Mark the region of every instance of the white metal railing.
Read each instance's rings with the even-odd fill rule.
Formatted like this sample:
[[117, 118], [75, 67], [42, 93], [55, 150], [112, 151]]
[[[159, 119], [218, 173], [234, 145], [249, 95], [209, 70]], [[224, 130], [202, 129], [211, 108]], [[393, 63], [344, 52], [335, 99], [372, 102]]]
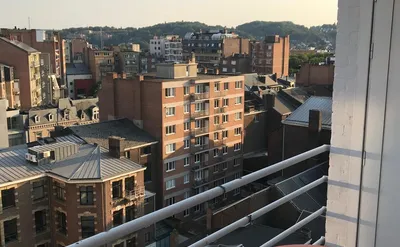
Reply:
[[[242, 177], [231, 181], [220, 186], [211, 189], [179, 202], [146, 215], [134, 220], [93, 236], [70, 245], [68, 247], [94, 247], [99, 246], [113, 242], [135, 232], [181, 212], [186, 209], [191, 208], [199, 204], [204, 203], [233, 190], [258, 180], [264, 177], [287, 168], [301, 162], [325, 152], [329, 151], [330, 145], [323, 145], [321, 146], [285, 160], [278, 163]], [[292, 198], [322, 183], [326, 182], [327, 177], [323, 177], [282, 198], [251, 214], [252, 215], [259, 215], [262, 210], [266, 212], [286, 202], [287, 197]], [[309, 216], [265, 244], [268, 244], [278, 237], [283, 237], [290, 230], [289, 234], [302, 226], [325, 212], [325, 206]], [[235, 222], [228, 226], [220, 230], [227, 229], [225, 234], [237, 229], [235, 225], [243, 224], [245, 220], [241, 219], [239, 223]], [[205, 246], [196, 243], [192, 246]], [[205, 238], [212, 237], [215, 233]], [[246, 217], [247, 222], [250, 217]]]

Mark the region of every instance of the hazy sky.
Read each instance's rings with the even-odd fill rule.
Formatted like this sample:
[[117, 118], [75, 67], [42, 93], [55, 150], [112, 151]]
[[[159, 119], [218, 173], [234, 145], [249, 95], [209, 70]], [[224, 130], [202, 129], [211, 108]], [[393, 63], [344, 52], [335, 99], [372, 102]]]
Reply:
[[59, 29], [69, 27], [98, 26], [133, 27], [142, 27], [164, 22], [179, 21], [199, 21], [211, 25], [221, 24], [230, 27], [256, 20], [269, 21], [292, 21], [297, 24], [308, 26], [337, 22], [337, 0], [227, 0], [69, 0], [65, 1], [47, 0], [0, 0], [1, 5], [9, 10], [1, 12], [0, 19], [0, 27], [12, 27], [17, 26], [21, 28], [28, 27], [28, 17], [31, 17], [31, 28], [44, 29]]

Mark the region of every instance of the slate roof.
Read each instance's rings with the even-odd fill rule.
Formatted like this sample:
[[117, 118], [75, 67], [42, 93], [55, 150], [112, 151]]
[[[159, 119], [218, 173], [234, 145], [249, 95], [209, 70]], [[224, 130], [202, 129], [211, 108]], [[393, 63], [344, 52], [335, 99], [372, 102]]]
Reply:
[[131, 148], [143, 145], [153, 143], [158, 141], [145, 131], [136, 126], [133, 122], [128, 119], [124, 118], [125, 119], [112, 120], [88, 125], [72, 126], [68, 128], [77, 136], [89, 143], [96, 143], [102, 147], [108, 148], [108, 136], [116, 136], [120, 137], [125, 138], [125, 145], [127, 148]]
[[38, 53], [39, 51], [22, 42], [15, 40], [10, 40], [6, 38], [2, 37], [0, 37], [0, 39], [7, 43], [24, 51], [28, 53], [29, 54], [34, 53]]
[[85, 64], [77, 63], [76, 64], [72, 63], [68, 63], [67, 65], [66, 63], [66, 74], [69, 75], [78, 75], [91, 74], [90, 70], [88, 68]]
[[312, 96], [303, 104], [299, 107], [287, 118], [283, 122], [283, 124], [301, 126], [308, 127], [309, 119], [309, 110], [320, 110], [322, 115], [322, 128], [331, 130], [331, 126], [332, 118], [331, 120], [332, 112], [332, 97], [322, 97]]
[[124, 157], [118, 159], [110, 156], [107, 149], [91, 144], [81, 144], [77, 153], [66, 158], [60, 161], [54, 161], [49, 164], [43, 165], [36, 165], [29, 162], [25, 159], [25, 155], [28, 151], [27, 145], [22, 145], [6, 149], [0, 150], [0, 185], [6, 183], [41, 175], [52, 174], [63, 178], [67, 180], [103, 180], [120, 175], [144, 169], [142, 166]]

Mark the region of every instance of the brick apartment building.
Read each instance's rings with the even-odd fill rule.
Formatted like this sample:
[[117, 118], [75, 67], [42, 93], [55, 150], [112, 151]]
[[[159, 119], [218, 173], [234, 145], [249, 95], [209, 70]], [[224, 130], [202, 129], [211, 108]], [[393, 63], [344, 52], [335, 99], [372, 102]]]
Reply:
[[45, 106], [32, 108], [24, 113], [26, 116], [25, 127], [27, 139], [27, 142], [32, 142], [45, 137], [50, 137], [50, 133], [54, 130], [56, 126], [62, 126], [66, 127], [74, 125], [83, 125], [99, 122], [99, 115], [98, 98], [89, 99], [73, 100], [66, 98], [63, 99], [60, 99], [57, 106]]
[[0, 36], [0, 63], [2, 63], [14, 67], [14, 77], [19, 79], [20, 102], [22, 109], [28, 109], [32, 107], [40, 105], [42, 101], [41, 83], [40, 66], [40, 52], [24, 43], [14, 40], [10, 40]]
[[251, 42], [251, 54], [252, 60], [251, 64], [253, 71], [259, 74], [276, 74], [278, 78], [284, 76], [288, 76], [289, 72], [289, 63], [290, 43], [289, 36], [284, 37], [280, 37], [278, 34], [274, 36], [266, 36], [263, 41], [259, 41]]
[[[124, 75], [109, 74], [102, 84], [102, 88], [99, 94], [99, 105], [102, 110], [100, 116], [101, 121], [123, 117], [132, 120], [157, 139], [160, 146], [160, 159], [162, 163], [155, 165], [158, 179], [163, 184], [156, 189], [158, 208], [172, 204], [233, 179], [241, 177], [242, 173], [242, 140], [244, 101], [243, 76], [223, 76], [197, 75], [197, 65], [193, 56], [188, 64], [161, 64], [157, 66], [156, 76], [140, 76], [134, 79], [126, 79]], [[204, 213], [208, 205], [202, 204], [176, 215], [180, 219], [189, 219]], [[240, 188], [210, 202], [216, 207], [220, 201], [240, 195]]]
[[18, 93], [19, 95], [19, 90], [18, 88], [14, 88], [15, 84], [14, 79], [14, 69], [12, 66], [8, 66], [0, 63], [0, 98], [7, 99], [8, 101], [8, 105], [11, 109], [20, 105], [20, 103], [16, 101], [16, 97], [19, 101]]
[[321, 65], [303, 64], [300, 70], [296, 75], [296, 86], [300, 87], [314, 95], [319, 96], [327, 96], [332, 97], [333, 88], [334, 74], [335, 66], [332, 64]]
[[[143, 176], [145, 168], [134, 162], [118, 155], [114, 152], [112, 140], [108, 149], [92, 144], [88, 144], [78, 137], [72, 135], [58, 138], [46, 138], [26, 146], [0, 150], [0, 166], [3, 174], [0, 180], [1, 199], [0, 212], [1, 245], [10, 247], [23, 246], [48, 247], [54, 246], [62, 247], [127, 222], [152, 211], [153, 193], [145, 191]], [[123, 238], [111, 246], [145, 246], [153, 241], [154, 231], [154, 225]]]
[[60, 32], [40, 30], [31, 29], [33, 30], [20, 29], [14, 28], [16, 29], [0, 29], [0, 35], [12, 40], [16, 40], [22, 42], [43, 53], [48, 53], [50, 54], [52, 73], [54, 73], [58, 79], [60, 78], [61, 85], [64, 85], [65, 81], [64, 83], [66, 73], [65, 56], [64, 41], [61, 37]]
[[[216, 74], [218, 69], [219, 73], [223, 67], [222, 60], [236, 54], [250, 54], [250, 43], [249, 39], [240, 38], [237, 34], [230, 32], [226, 30], [213, 30], [205, 32], [187, 33], [183, 40], [183, 58], [186, 59], [190, 58], [192, 52], [196, 53], [196, 60], [198, 63], [199, 72], [203, 72], [207, 67], [207, 73]], [[227, 71], [227, 73], [232, 73], [232, 71]], [[242, 71], [235, 71], [238, 72], [245, 73]]]
[[126, 73], [127, 78], [131, 78], [137, 74], [140, 73], [140, 52], [138, 52], [130, 50], [121, 50], [119, 51], [114, 51], [115, 61], [115, 68], [118, 73]]
[[105, 77], [107, 73], [115, 71], [114, 70], [114, 62], [115, 60], [113, 51], [105, 50], [96, 50], [94, 49], [88, 48], [85, 50], [85, 54], [87, 51], [88, 57], [88, 62], [89, 68], [92, 73], [92, 77], [96, 83], [100, 81]]

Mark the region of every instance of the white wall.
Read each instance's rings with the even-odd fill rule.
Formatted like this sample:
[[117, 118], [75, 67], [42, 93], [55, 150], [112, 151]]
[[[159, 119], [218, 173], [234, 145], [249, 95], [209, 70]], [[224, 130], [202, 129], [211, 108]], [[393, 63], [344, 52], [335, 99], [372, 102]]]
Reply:
[[79, 79], [92, 79], [92, 75], [90, 74], [85, 74], [83, 75], [67, 75], [67, 80], [68, 94], [70, 98], [74, 99], [75, 92], [74, 89], [74, 80]]
[[6, 99], [0, 99], [0, 149], [5, 148], [9, 147], [8, 136], [7, 119], [6, 110], [8, 106], [8, 100]]

